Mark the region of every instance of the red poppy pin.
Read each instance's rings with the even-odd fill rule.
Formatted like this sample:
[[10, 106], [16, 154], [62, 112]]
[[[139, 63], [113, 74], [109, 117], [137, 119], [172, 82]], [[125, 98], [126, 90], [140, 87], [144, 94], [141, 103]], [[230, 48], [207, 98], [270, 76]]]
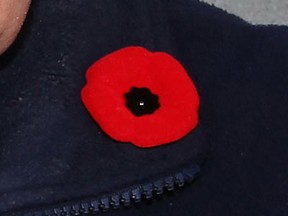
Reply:
[[198, 120], [199, 97], [197, 91], [193, 82], [185, 70], [179, 62], [169, 54], [162, 52], [151, 52], [141, 47], [127, 47], [116, 51], [103, 57], [92, 65], [88, 70], [86, 74], [87, 83], [83, 89], [81, 95], [84, 104], [94, 119], [99, 125], [105, 133], [115, 140], [121, 142], [129, 142], [139, 147], [145, 148], [158, 146], [176, 141], [180, 139], [186, 135], [197, 126]]

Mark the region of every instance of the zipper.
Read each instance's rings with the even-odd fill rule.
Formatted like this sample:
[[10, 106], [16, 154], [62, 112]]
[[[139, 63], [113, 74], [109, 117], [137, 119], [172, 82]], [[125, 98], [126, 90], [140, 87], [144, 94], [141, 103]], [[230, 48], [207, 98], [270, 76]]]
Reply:
[[148, 183], [138, 185], [109, 195], [103, 196], [98, 199], [93, 199], [67, 204], [63, 204], [56, 207], [46, 208], [40, 210], [28, 212], [23, 216], [87, 216], [118, 209], [122, 207], [128, 207], [140, 203], [145, 200], [149, 200], [153, 198], [173, 191], [184, 186], [193, 182], [198, 175], [200, 171], [200, 167], [195, 164], [181, 171], [156, 180]]

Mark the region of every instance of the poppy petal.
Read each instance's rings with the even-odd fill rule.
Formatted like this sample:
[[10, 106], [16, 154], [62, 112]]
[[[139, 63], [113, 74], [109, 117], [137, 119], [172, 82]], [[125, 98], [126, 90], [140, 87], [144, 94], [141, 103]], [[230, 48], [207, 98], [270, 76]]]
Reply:
[[[198, 125], [198, 119], [199, 97], [195, 85], [181, 64], [169, 54], [162, 52], [151, 52], [141, 47], [126, 47], [105, 56], [93, 64], [88, 70], [86, 75], [87, 83], [83, 89], [81, 95], [84, 104], [94, 119], [106, 134], [115, 140], [122, 142], [129, 142], [139, 147], [147, 148], [170, 143], [178, 140], [186, 135]], [[139, 115], [136, 113], [139, 105]], [[130, 107], [126, 104], [132, 104]]]

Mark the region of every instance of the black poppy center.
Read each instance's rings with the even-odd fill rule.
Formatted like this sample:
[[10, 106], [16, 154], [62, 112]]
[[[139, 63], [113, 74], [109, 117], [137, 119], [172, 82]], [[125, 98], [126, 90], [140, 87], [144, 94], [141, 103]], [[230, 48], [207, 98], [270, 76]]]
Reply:
[[142, 88], [132, 87], [128, 93], [124, 94], [124, 96], [126, 100], [126, 107], [136, 116], [140, 116], [154, 113], [160, 106], [159, 102], [159, 98], [157, 95], [152, 93], [149, 88]]

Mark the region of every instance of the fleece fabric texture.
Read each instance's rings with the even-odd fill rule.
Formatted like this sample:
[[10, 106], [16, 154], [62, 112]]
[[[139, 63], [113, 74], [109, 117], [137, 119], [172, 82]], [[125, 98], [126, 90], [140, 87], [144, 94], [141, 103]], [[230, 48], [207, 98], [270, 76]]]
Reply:
[[[288, 28], [279, 26], [254, 26], [211, 6], [192, 0], [177, 1], [167, 0], [124, 0], [120, 1], [104, 0], [69, 0], [38, 0], [33, 3], [28, 19], [18, 40], [6, 54], [1, 56], [0, 75], [0, 215], [13, 215], [14, 211], [32, 208], [111, 193], [123, 188], [161, 176], [190, 164], [202, 162], [209, 147], [209, 156], [198, 180], [179, 194], [156, 201], [151, 205], [142, 204], [140, 208], [123, 209], [106, 215], [192, 215], [203, 216], [214, 215], [283, 216], [288, 215], [288, 126], [288, 95], [287, 91], [288, 77]], [[180, 61], [193, 79], [200, 96], [199, 124], [193, 133], [172, 145], [143, 150], [131, 145], [120, 145], [105, 135], [95, 123], [81, 103], [80, 92], [85, 84], [85, 72], [91, 63], [109, 53], [127, 46], [141, 46], [153, 51], [167, 52]]]

